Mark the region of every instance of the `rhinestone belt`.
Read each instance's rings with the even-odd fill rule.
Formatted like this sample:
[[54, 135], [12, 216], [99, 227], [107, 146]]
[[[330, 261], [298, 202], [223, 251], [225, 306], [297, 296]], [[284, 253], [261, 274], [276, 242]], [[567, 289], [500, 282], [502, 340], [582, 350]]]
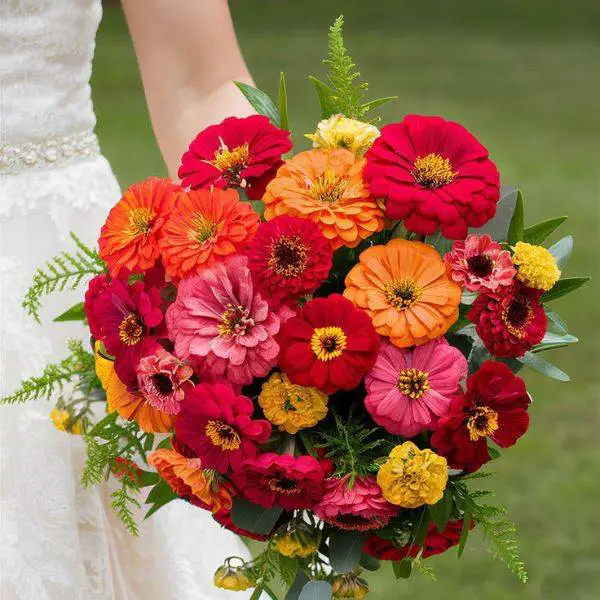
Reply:
[[29, 170], [42, 169], [73, 162], [82, 158], [99, 155], [100, 151], [97, 136], [91, 131], [86, 131], [67, 136], [47, 138], [15, 145], [9, 144], [0, 146], [0, 173], [17, 173]]

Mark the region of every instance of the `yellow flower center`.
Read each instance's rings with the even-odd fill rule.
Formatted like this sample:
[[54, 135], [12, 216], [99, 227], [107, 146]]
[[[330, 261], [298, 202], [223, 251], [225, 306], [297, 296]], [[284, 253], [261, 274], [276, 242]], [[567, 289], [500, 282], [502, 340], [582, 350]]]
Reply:
[[419, 399], [430, 387], [428, 376], [426, 372], [412, 368], [399, 371], [397, 386], [402, 394], [412, 399]]
[[140, 342], [143, 332], [143, 328], [137, 316], [133, 313], [129, 313], [120, 323], [118, 329], [120, 341], [126, 345], [132, 346]]
[[303, 243], [298, 235], [293, 235], [289, 236], [281, 236], [272, 243], [270, 257], [267, 264], [270, 269], [279, 275], [287, 278], [296, 277], [302, 274], [306, 267], [309, 248]]
[[127, 235], [131, 237], [136, 237], [141, 235], [145, 235], [150, 231], [152, 223], [156, 215], [151, 211], [142, 207], [134, 208], [129, 212], [128, 225], [124, 232]]
[[334, 326], [315, 328], [310, 343], [312, 350], [318, 359], [322, 361], [329, 361], [339, 357], [343, 352], [347, 345], [347, 339], [345, 333], [340, 327]]
[[433, 188], [437, 188], [442, 186], [451, 182], [458, 173], [458, 171], [453, 171], [451, 161], [436, 153], [431, 153], [424, 156], [417, 157], [414, 163], [412, 172], [411, 173], [417, 182], [424, 187]]
[[386, 285], [385, 294], [388, 303], [399, 310], [402, 310], [410, 307], [417, 303], [422, 294], [422, 289], [413, 279], [408, 278], [400, 280], [392, 280]]
[[249, 157], [249, 148], [248, 143], [229, 149], [221, 139], [221, 147], [215, 152], [214, 159], [211, 163], [222, 172], [224, 177], [228, 183], [235, 185], [242, 184], [239, 180], [239, 174], [242, 169], [246, 167]]
[[231, 451], [236, 450], [241, 446], [241, 441], [238, 433], [233, 427], [226, 423], [219, 421], [209, 420], [206, 425], [205, 429], [205, 433], [212, 443], [213, 445], [218, 447], [225, 451]]
[[526, 336], [526, 328], [533, 318], [533, 309], [529, 300], [523, 295], [517, 295], [511, 300], [503, 310], [500, 317], [510, 333], [517, 338], [521, 339]]
[[192, 226], [190, 230], [190, 238], [201, 244], [213, 237], [216, 233], [218, 229], [217, 224], [209, 220], [201, 212], [196, 212], [193, 217], [192, 222]]
[[236, 306], [229, 304], [226, 310], [221, 316], [221, 322], [217, 327], [219, 335], [222, 337], [237, 335], [244, 335], [253, 327], [255, 323], [254, 319], [249, 316], [249, 310], [240, 305]]
[[331, 168], [329, 168], [311, 184], [310, 191], [313, 198], [321, 203], [330, 205], [338, 202], [342, 197], [347, 186], [348, 182], [347, 178], [341, 177], [334, 172]]
[[485, 406], [479, 406], [472, 412], [467, 421], [467, 428], [469, 432], [469, 437], [471, 441], [476, 441], [483, 437], [492, 435], [498, 428], [498, 416], [497, 412], [490, 408]]
[[296, 495], [301, 491], [297, 484], [298, 483], [294, 480], [283, 477], [274, 477], [268, 481], [268, 486], [271, 490], [281, 494], [288, 495]]

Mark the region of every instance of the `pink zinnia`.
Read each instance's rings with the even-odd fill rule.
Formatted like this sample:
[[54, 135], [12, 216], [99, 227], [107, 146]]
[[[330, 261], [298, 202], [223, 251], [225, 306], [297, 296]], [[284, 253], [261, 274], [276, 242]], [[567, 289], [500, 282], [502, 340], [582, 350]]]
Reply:
[[182, 281], [179, 285], [177, 299], [168, 309], [166, 318], [170, 339], [174, 342], [176, 355], [181, 359], [190, 358], [215, 376], [224, 376], [235, 384], [249, 384], [257, 377], [264, 377], [276, 363], [279, 347], [274, 338], [280, 327], [280, 318], [270, 309], [268, 304], [255, 290], [246, 257], [234, 256], [224, 262], [204, 270], [201, 274]]
[[188, 383], [193, 374], [193, 370], [191, 366], [184, 363], [163, 348], [157, 345], [154, 352], [147, 356], [142, 357], [137, 367], [137, 377], [140, 391], [148, 403], [158, 410], [174, 415], [179, 413], [181, 404], [185, 394], [184, 384]]
[[460, 383], [467, 373], [467, 361], [458, 349], [448, 344], [444, 338], [437, 339], [411, 349], [399, 348], [388, 342], [383, 342], [374, 367], [365, 379], [367, 393], [365, 405], [375, 422], [382, 426], [390, 433], [412, 438], [424, 429], [432, 429], [438, 419], [448, 412], [452, 396], [460, 390]]
[[379, 486], [374, 476], [356, 477], [353, 486], [349, 485], [349, 476], [340, 477], [333, 477], [325, 480], [325, 494], [319, 503], [314, 509], [315, 514], [323, 520], [341, 529], [365, 531], [384, 527], [390, 519], [398, 514], [399, 510], [385, 499]]
[[451, 250], [444, 257], [449, 276], [452, 280], [464, 286], [467, 290], [477, 292], [483, 288], [494, 293], [499, 292], [503, 289], [508, 289], [512, 284], [517, 271], [507, 250], [503, 250], [501, 245], [493, 241], [489, 235], [482, 235], [470, 234], [464, 241], [460, 240], [454, 242]]

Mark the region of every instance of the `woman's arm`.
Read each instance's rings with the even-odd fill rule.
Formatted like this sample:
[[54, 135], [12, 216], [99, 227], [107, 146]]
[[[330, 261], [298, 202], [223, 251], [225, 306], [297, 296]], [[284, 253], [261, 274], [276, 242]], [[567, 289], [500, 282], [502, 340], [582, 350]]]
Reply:
[[149, 110], [156, 137], [171, 176], [176, 177], [181, 156], [197, 133], [210, 124], [217, 123], [227, 116], [245, 116], [253, 113], [252, 108], [232, 82], [236, 80], [252, 84], [252, 80], [239, 49], [228, 6], [227, 0], [121, 0], [136, 51]]

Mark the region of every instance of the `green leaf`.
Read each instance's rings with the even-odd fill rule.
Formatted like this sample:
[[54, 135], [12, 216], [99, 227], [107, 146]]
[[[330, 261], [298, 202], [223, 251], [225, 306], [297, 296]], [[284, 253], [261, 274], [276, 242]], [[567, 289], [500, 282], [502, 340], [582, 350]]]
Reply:
[[471, 522], [472, 510], [472, 501], [469, 501], [466, 506], [463, 517], [463, 524], [459, 541], [458, 548], [458, 558], [460, 559], [464, 551], [465, 546], [469, 535]]
[[308, 76], [315, 88], [320, 103], [321, 113], [321, 118], [326, 119], [335, 114], [340, 113], [340, 109], [334, 98], [336, 92], [320, 80], [312, 76]]
[[233, 523], [239, 527], [258, 534], [269, 534], [272, 530], [283, 510], [282, 508], [276, 507], [266, 509], [250, 502], [248, 500], [238, 497], [234, 497], [231, 515]]
[[571, 278], [567, 278], [561, 279], [548, 291], [542, 295], [541, 300], [543, 303], [553, 301], [574, 291], [582, 286], [592, 278], [589, 277], [575, 277]]
[[442, 499], [433, 505], [428, 505], [427, 509], [432, 520], [436, 526], [437, 530], [441, 533], [445, 531], [449, 520], [454, 508], [454, 504], [453, 495], [451, 489], [447, 488], [444, 493]]
[[509, 245], [514, 246], [517, 242], [522, 240], [524, 233], [524, 208], [522, 195], [520, 191], [517, 191], [517, 194], [514, 211], [511, 219], [507, 235], [507, 241]]
[[86, 315], [84, 310], [84, 306], [83, 302], [81, 302], [76, 304], [60, 315], [54, 319], [54, 322], [80, 321], [84, 321], [86, 319]]
[[553, 325], [556, 332], [561, 335], [565, 335], [568, 333], [568, 329], [567, 325], [563, 319], [555, 312], [551, 311], [546, 308], [546, 315], [549, 322]]
[[352, 531], [335, 530], [331, 532], [329, 540], [329, 553], [330, 563], [334, 571], [338, 573], [345, 573], [353, 571], [360, 560], [365, 537], [364, 533]]
[[146, 504], [151, 505], [144, 518], [147, 519], [151, 516], [158, 510], [171, 501], [178, 497], [172, 490], [165, 481], [161, 479], [151, 490], [146, 500]]
[[324, 581], [311, 581], [305, 584], [299, 597], [299, 600], [331, 600], [333, 596], [332, 587], [330, 584]]
[[445, 254], [451, 250], [454, 241], [444, 238], [439, 231], [431, 235], [426, 236], [424, 242], [434, 247], [438, 252], [443, 259]]
[[497, 205], [496, 215], [482, 227], [470, 229], [470, 233], [475, 233], [479, 235], [488, 234], [494, 241], [503, 242], [507, 240], [509, 228], [515, 209], [519, 191], [515, 188], [507, 186], [502, 186], [500, 193], [500, 199]]
[[565, 382], [570, 381], [570, 377], [564, 372], [544, 359], [531, 352], [527, 352], [523, 357], [519, 357], [517, 360], [539, 372], [559, 381]]
[[407, 579], [410, 577], [412, 570], [412, 561], [409, 559], [405, 559], [401, 561], [395, 561], [392, 563], [394, 575], [395, 575], [396, 579]]
[[501, 454], [499, 450], [488, 442], [488, 451], [490, 458], [490, 460], [495, 460], [499, 458]]
[[532, 351], [536, 353], [566, 346], [570, 344], [579, 342], [578, 338], [570, 334], [560, 335], [551, 332], [547, 332], [541, 342], [535, 346]]
[[157, 473], [148, 471], [140, 470], [138, 473], [138, 482], [140, 487], [146, 487], [150, 486], [155, 485], [160, 481], [160, 477]]
[[289, 130], [288, 105], [287, 94], [287, 90], [285, 76], [284, 71], [280, 72], [280, 76], [278, 94], [278, 105], [280, 117], [280, 126], [282, 129]]
[[381, 566], [381, 561], [378, 559], [368, 554], [362, 553], [360, 558], [359, 565], [365, 569], [372, 572], [377, 571]]
[[562, 223], [566, 221], [567, 216], [562, 216], [543, 221], [524, 229], [523, 236], [523, 241], [535, 245], [539, 245], [547, 239]]
[[548, 249], [550, 253], [554, 258], [557, 265], [562, 271], [573, 249], [573, 237], [570, 235], [561, 239]]
[[281, 121], [279, 113], [275, 105], [271, 99], [266, 93], [259, 89], [242, 82], [234, 81], [234, 83], [243, 94], [252, 106], [259, 114], [267, 116], [275, 126], [280, 127]]
[[368, 102], [361, 105], [361, 112], [364, 114], [382, 105], [394, 100], [398, 99], [398, 96], [390, 96], [388, 97], [384, 97], [373, 100]]
[[265, 205], [263, 201], [261, 200], [252, 200], [248, 202], [251, 204], [251, 205], [255, 213], [257, 213], [262, 221], [263, 217], [265, 209]]
[[288, 591], [285, 597], [285, 600], [298, 600], [303, 589], [309, 580], [306, 574], [301, 570], [299, 570], [296, 576], [296, 578], [293, 584]]

